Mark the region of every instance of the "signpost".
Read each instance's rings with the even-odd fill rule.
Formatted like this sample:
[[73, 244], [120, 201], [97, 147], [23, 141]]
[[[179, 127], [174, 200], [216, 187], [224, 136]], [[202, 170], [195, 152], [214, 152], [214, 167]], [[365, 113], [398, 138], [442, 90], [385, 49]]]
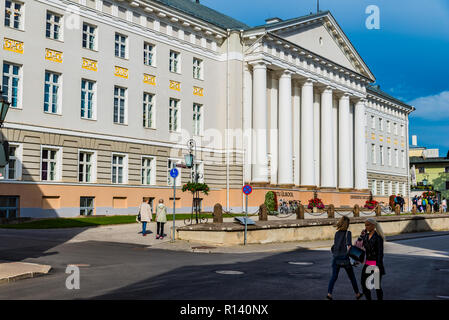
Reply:
[[247, 229], [248, 211], [248, 195], [252, 193], [252, 187], [249, 185], [245, 185], [242, 189], [243, 192], [246, 196], [246, 201], [245, 218], [245, 224], [244, 241], [244, 245], [246, 245], [247, 239]]
[[173, 190], [174, 194], [173, 199], [173, 236], [172, 241], [175, 241], [175, 215], [176, 191], [176, 178], [179, 174], [179, 171], [175, 168], [174, 168], [170, 170], [170, 175], [173, 179]]

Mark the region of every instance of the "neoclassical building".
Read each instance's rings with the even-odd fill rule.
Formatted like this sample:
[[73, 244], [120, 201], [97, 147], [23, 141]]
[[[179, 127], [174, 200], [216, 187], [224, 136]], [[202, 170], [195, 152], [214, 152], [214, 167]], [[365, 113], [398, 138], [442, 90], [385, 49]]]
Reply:
[[[26, 0], [1, 0], [2, 82], [3, 95], [12, 103], [2, 131], [2, 138], [10, 142], [10, 163], [2, 172], [0, 183], [0, 216], [33, 216], [31, 217], [124, 214], [135, 214], [142, 199], [165, 199], [169, 204], [173, 199], [173, 182], [168, 171], [182, 162], [188, 150], [186, 143], [190, 138], [196, 141], [196, 170], [212, 190], [202, 201], [203, 210], [210, 210], [217, 201], [233, 212], [241, 211], [244, 204], [241, 187], [248, 182], [255, 188], [249, 200], [252, 211], [261, 204], [267, 191], [274, 190], [281, 199], [308, 201], [316, 191], [326, 204], [345, 206], [364, 203], [371, 193], [379, 197], [398, 191], [372, 187], [382, 183], [400, 185], [400, 192], [407, 196], [409, 188], [407, 171], [398, 166], [371, 162], [380, 148], [372, 148], [374, 134], [387, 149], [391, 138], [394, 157], [408, 151], [408, 115], [413, 108], [373, 87], [375, 77], [329, 11], [283, 21], [278, 18], [267, 19], [264, 25], [252, 27], [191, 0]], [[370, 126], [372, 114], [400, 126], [402, 135], [395, 135]], [[189, 212], [192, 196], [177, 189], [177, 212]], [[180, 187], [191, 179], [191, 169], [179, 168], [181, 173], [176, 185]]]

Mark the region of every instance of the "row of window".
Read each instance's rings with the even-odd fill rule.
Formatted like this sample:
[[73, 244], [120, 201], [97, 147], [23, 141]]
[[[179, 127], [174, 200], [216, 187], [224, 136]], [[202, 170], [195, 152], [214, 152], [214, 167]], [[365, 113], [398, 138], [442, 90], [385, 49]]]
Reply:
[[[418, 171], [418, 173], [423, 174], [421, 173], [426, 173], [425, 167], [418, 167], [416, 168]], [[449, 173], [449, 166], [447, 167], [445, 167], [445, 171], [443, 172], [448, 173]]]
[[[384, 146], [379, 146], [379, 164], [377, 160], [377, 147], [374, 143], [371, 146], [371, 163], [375, 165], [376, 164], [382, 165], [383, 166], [385, 165], [384, 154]], [[403, 149], [401, 152], [401, 159], [400, 161], [399, 155], [399, 151], [398, 149], [394, 149], [394, 156], [395, 162], [394, 166], [398, 168], [400, 167], [400, 162], [403, 169], [407, 168], [406, 167], [406, 157], [405, 152]], [[392, 149], [391, 147], [387, 147], [387, 156], [388, 166], [393, 166], [392, 161]]]
[[[378, 118], [378, 125], [377, 129], [381, 131], [384, 131], [384, 119], [382, 118]], [[391, 125], [391, 121], [390, 120], [386, 120], [386, 129], [387, 133], [392, 133]], [[372, 129], [376, 129], [376, 117], [373, 115], [371, 115], [371, 127]], [[398, 123], [393, 123], [394, 133], [395, 135], [399, 135]], [[405, 135], [405, 126], [401, 124], [400, 127], [400, 134], [403, 138]]]
[[[42, 146], [41, 150], [40, 173], [41, 181], [62, 181], [62, 147], [50, 147]], [[96, 175], [97, 161], [97, 152], [89, 150], [79, 150], [78, 155], [78, 181], [84, 183], [95, 183], [97, 179]], [[21, 179], [21, 168], [22, 164], [21, 160], [22, 156], [21, 146], [11, 143], [9, 149], [9, 162], [5, 168], [0, 171], [4, 179], [13, 180]], [[116, 184], [128, 184], [128, 154], [111, 153], [111, 183]], [[156, 158], [153, 156], [141, 156], [141, 185], [156, 185]], [[167, 159], [167, 186], [173, 186], [173, 180], [169, 173], [182, 160], [174, 159]], [[196, 163], [194, 169], [203, 177], [203, 163]], [[178, 179], [177, 184], [181, 184], [181, 179]], [[179, 172], [182, 169], [178, 168]]]
[[[371, 185], [371, 191], [373, 195], [388, 196], [393, 194], [398, 195], [396, 194], [401, 194], [404, 196], [408, 195], [407, 194], [407, 187], [406, 183], [395, 182], [389, 181], [379, 181], [374, 179], [370, 181]], [[393, 191], [393, 187], [394, 185], [394, 189]]]
[[[16, 29], [23, 29], [24, 5], [22, 2], [7, 0], [5, 2], [5, 16], [4, 25]], [[46, 17], [46, 25], [45, 32], [46, 38], [63, 41], [63, 15], [58, 14], [47, 10]], [[91, 50], [98, 51], [98, 27], [94, 25], [84, 22], [82, 28], [82, 47]], [[129, 58], [129, 45], [128, 36], [120, 33], [115, 33], [114, 44], [114, 52], [116, 57], [127, 59]], [[143, 49], [143, 63], [148, 66], [156, 67], [156, 47], [153, 43], [144, 42]], [[176, 51], [170, 50], [169, 59], [169, 72], [181, 73], [181, 54]], [[193, 58], [193, 78], [203, 80], [203, 60], [198, 58]]]
[[[57, 73], [50, 71], [45, 71], [44, 92], [44, 113], [61, 114], [62, 90], [62, 74]], [[22, 74], [20, 65], [4, 62], [3, 65], [3, 94], [4, 98], [10, 101], [12, 107], [18, 107], [20, 103]], [[96, 120], [97, 106], [97, 85], [96, 81], [85, 79], [81, 79], [80, 98], [80, 116], [84, 119]], [[113, 94], [113, 122], [117, 124], [127, 124], [128, 104], [128, 97], [127, 88], [115, 86]], [[155, 128], [155, 112], [156, 98], [155, 94], [144, 92], [142, 96], [142, 120], [144, 128]], [[181, 103], [179, 99], [170, 98], [168, 103], [169, 115], [169, 131], [180, 131], [180, 107]], [[201, 135], [203, 131], [203, 105], [194, 102], [193, 107], [193, 135]]]

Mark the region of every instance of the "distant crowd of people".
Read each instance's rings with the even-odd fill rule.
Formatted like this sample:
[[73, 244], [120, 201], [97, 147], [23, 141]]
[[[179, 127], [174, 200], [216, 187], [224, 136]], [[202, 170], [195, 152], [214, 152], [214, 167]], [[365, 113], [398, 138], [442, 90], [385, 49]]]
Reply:
[[390, 198], [390, 206], [393, 211], [397, 204], [398, 206], [399, 204], [401, 212], [404, 212], [404, 206], [405, 202], [404, 197], [400, 194], [398, 195], [392, 195]]
[[446, 213], [447, 211], [447, 201], [444, 197], [440, 204], [439, 202], [438, 197], [434, 196], [428, 197], [419, 196], [415, 196], [412, 200], [413, 205], [415, 205], [418, 211], [422, 213], [423, 212], [425, 212], [428, 205], [430, 206], [431, 212], [439, 212], [440, 208], [441, 204], [442, 210], [442, 211]]

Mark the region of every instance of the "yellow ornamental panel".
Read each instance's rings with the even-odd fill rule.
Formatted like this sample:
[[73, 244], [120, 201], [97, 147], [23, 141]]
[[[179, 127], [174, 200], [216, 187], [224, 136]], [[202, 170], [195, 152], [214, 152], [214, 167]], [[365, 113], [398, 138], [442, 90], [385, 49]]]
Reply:
[[193, 89], [193, 94], [197, 96], [202, 96], [204, 95], [203, 90], [203, 88], [197, 87], [194, 86]]
[[394, 140], [394, 144], [397, 145], [398, 145], [398, 140]]
[[152, 85], [156, 85], [156, 76], [147, 74], [144, 74], [143, 81], [144, 83]]
[[123, 67], [115, 66], [115, 68], [114, 75], [120, 77], [127, 79], [128, 79], [128, 69]]
[[88, 70], [95, 71], [99, 70], [97, 68], [97, 61], [86, 58], [82, 58], [82, 68]]
[[379, 141], [383, 142], [383, 136], [379, 136]]
[[170, 80], [169, 81], [169, 85], [170, 89], [178, 91], [181, 91], [181, 83], [176, 81]]
[[401, 146], [404, 147], [405, 145], [405, 143], [403, 142], [401, 142]]
[[376, 138], [376, 136], [373, 132], [371, 136], [372, 140], [375, 140]]
[[51, 61], [59, 63], [62, 63], [63, 59], [63, 54], [62, 52], [50, 49], [47, 48], [45, 52], [45, 59]]
[[23, 50], [24, 44], [23, 42], [7, 38], [4, 38], [4, 40], [3, 49], [6, 50], [18, 53], [23, 54], [24, 48]]
[[391, 138], [389, 136], [387, 139], [387, 143], [391, 143]]

